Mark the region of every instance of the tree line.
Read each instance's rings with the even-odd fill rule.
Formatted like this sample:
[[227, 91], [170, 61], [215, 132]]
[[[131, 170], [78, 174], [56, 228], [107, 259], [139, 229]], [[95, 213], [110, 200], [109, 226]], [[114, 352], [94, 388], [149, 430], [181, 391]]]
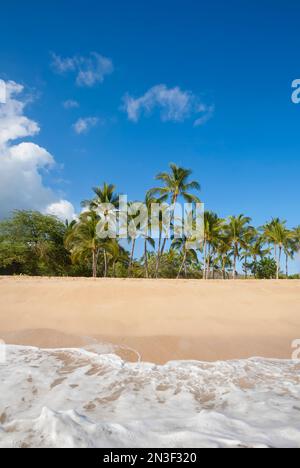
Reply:
[[[82, 202], [83, 210], [76, 221], [62, 223], [58, 218], [33, 211], [15, 211], [10, 218], [0, 221], [0, 274], [7, 275], [75, 276], [149, 278], [192, 278], [205, 280], [215, 278], [255, 278], [259, 279], [300, 278], [299, 275], [289, 276], [289, 260], [294, 258], [300, 249], [300, 226], [288, 230], [286, 221], [276, 218], [257, 228], [251, 225], [251, 218], [243, 214], [221, 218], [215, 213], [208, 211], [204, 212], [204, 238], [200, 245], [191, 248], [192, 239], [183, 236], [179, 239], [173, 235], [169, 241], [165, 236], [161, 213], [159, 220], [159, 234], [157, 239], [152, 239], [150, 226], [142, 239], [141, 258], [136, 258], [138, 239], [129, 231], [127, 242], [116, 239], [100, 239], [97, 229], [100, 217], [97, 209], [100, 205], [107, 204], [118, 210], [119, 196], [114, 185], [106, 183], [93, 189], [93, 198]], [[153, 203], [169, 203], [171, 207], [180, 200], [194, 204], [199, 202], [200, 183], [190, 180], [193, 172], [171, 163], [169, 171], [160, 173], [156, 177], [157, 185], [146, 193], [144, 202], [149, 212]], [[128, 223], [135, 223], [134, 215], [128, 215]], [[174, 223], [174, 210], [171, 214], [171, 228]]]

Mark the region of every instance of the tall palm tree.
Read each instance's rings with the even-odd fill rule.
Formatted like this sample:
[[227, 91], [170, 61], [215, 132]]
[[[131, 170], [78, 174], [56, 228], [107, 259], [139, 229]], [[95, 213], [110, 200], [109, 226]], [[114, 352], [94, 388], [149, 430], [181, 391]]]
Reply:
[[128, 253], [118, 242], [116, 239], [112, 239], [107, 242], [106, 243], [106, 249], [108, 260], [112, 265], [112, 276], [116, 278], [116, 267], [118, 263], [125, 265], [128, 265], [129, 262], [128, 257], [129, 259]]
[[102, 204], [110, 204], [117, 209], [119, 201], [119, 197], [116, 191], [116, 185], [104, 183], [102, 187], [93, 187], [94, 196], [95, 195], [93, 199], [83, 201], [82, 206], [91, 210], [95, 210]]
[[[151, 231], [151, 216], [152, 204], [156, 203], [158, 201], [153, 197], [147, 195], [149, 194], [146, 194], [145, 201], [145, 205], [147, 208], [148, 217], [148, 221], [147, 234], [143, 236], [144, 238], [144, 260], [145, 276], [148, 280], [149, 276], [148, 251], [148, 245], [150, 245], [154, 250], [155, 248], [155, 241], [151, 236], [152, 232]], [[161, 227], [160, 225], [160, 229], [161, 231]]]
[[73, 260], [84, 258], [87, 256], [91, 256], [92, 260], [92, 275], [95, 279], [97, 276], [97, 267], [99, 254], [103, 246], [103, 241], [99, 240], [97, 232], [97, 227], [99, 220], [99, 218], [95, 211], [89, 211], [80, 216], [78, 223], [74, 224], [67, 234], [65, 241], [66, 247], [70, 249]]
[[128, 236], [128, 241], [131, 242], [131, 249], [129, 265], [128, 272], [128, 276], [132, 275], [133, 266], [134, 262], [134, 257], [137, 238], [137, 227], [135, 223], [135, 220], [136, 216], [130, 214], [130, 209], [133, 203], [130, 202], [128, 205], [129, 210], [128, 217], [128, 224], [129, 228], [131, 225], [131, 229], [129, 229]]
[[279, 279], [281, 263], [281, 258], [284, 247], [289, 239], [293, 237], [293, 233], [286, 228], [286, 221], [280, 220], [279, 218], [275, 218], [270, 222], [266, 224], [263, 228], [263, 234], [266, 240], [269, 244], [274, 246], [274, 256], [276, 261], [277, 267], [276, 279]]
[[300, 248], [300, 226], [299, 226], [293, 229], [293, 236], [296, 242], [299, 247], [297, 248]]
[[245, 216], [242, 214], [238, 216], [230, 216], [227, 223], [225, 227], [226, 236], [230, 239], [230, 243], [232, 248], [233, 256], [233, 279], [236, 279], [237, 266], [237, 262], [239, 258], [240, 254], [240, 249], [247, 247], [247, 236], [249, 232], [251, 218]]
[[[172, 163], [169, 172], [163, 172], [158, 174], [155, 179], [163, 184], [162, 186], [153, 188], [148, 191], [148, 197], [157, 196], [158, 203], [162, 203], [168, 201], [172, 204], [171, 215], [171, 224], [173, 220], [175, 211], [175, 206], [180, 196], [188, 203], [199, 203], [200, 199], [195, 195], [190, 192], [193, 191], [200, 191], [201, 189], [200, 184], [196, 181], [189, 181], [190, 176], [192, 175], [192, 171], [178, 166]], [[159, 268], [160, 259], [164, 252], [166, 246], [167, 238], [165, 238], [158, 257], [158, 272]]]
[[174, 239], [172, 243], [172, 248], [181, 251], [182, 257], [182, 261], [178, 272], [177, 279], [179, 279], [181, 274], [184, 268], [185, 273], [185, 277], [187, 277], [187, 260], [189, 259], [198, 262], [198, 258], [196, 250], [192, 247], [192, 240], [188, 239], [184, 236], [183, 238], [179, 239]]
[[[90, 200], [86, 200], [82, 202], [82, 206], [90, 210], [90, 211], [99, 209], [103, 205], [111, 205], [110, 209], [105, 210], [105, 215], [108, 216], [111, 214], [115, 214], [119, 204], [119, 197], [116, 191], [115, 185], [111, 184], [104, 183], [102, 187], [94, 187], [93, 190], [95, 197]], [[103, 241], [103, 255], [105, 268], [104, 275], [106, 277], [108, 273], [107, 253], [105, 247], [105, 241]], [[109, 242], [109, 239], [106, 240]]]
[[300, 251], [300, 226], [297, 226], [297, 227], [293, 229], [292, 233], [295, 243], [295, 253], [299, 253]]
[[204, 212], [204, 243], [203, 248], [204, 254], [203, 252], [204, 258], [204, 268], [203, 279], [208, 279], [210, 275], [210, 267], [212, 250], [218, 243], [221, 240], [222, 232], [224, 225], [224, 220], [218, 217], [218, 215], [212, 212]]
[[289, 274], [289, 259], [293, 260], [296, 253], [298, 249], [297, 243], [294, 237], [294, 233], [290, 231], [289, 231], [286, 239], [284, 243], [283, 248], [285, 256], [285, 267], [286, 277], [288, 280]]
[[161, 259], [164, 253], [169, 227], [164, 224], [165, 215], [168, 219], [170, 215], [170, 209], [168, 205], [164, 203], [163, 202], [160, 206], [159, 216], [158, 223], [158, 242], [157, 251], [156, 266], [155, 277], [158, 278], [159, 274]]
[[258, 257], [261, 261], [265, 256], [270, 254], [270, 248], [264, 248], [265, 240], [263, 236], [257, 233], [257, 234], [252, 242], [249, 247], [249, 253], [253, 260], [252, 266], [256, 278], [256, 269], [258, 261]]
[[248, 261], [251, 256], [251, 248], [254, 243], [255, 243], [257, 236], [257, 230], [250, 226], [247, 230], [244, 237], [243, 248], [243, 249], [240, 255], [241, 260], [243, 260], [243, 268], [245, 273], [245, 277], [247, 280], [248, 276], [248, 271], [251, 266], [252, 265], [248, 263]]
[[232, 267], [231, 258], [231, 247], [230, 238], [226, 237], [222, 232], [217, 241], [217, 243], [215, 247], [216, 253], [216, 258], [217, 262], [219, 265], [222, 272], [223, 279], [226, 279], [226, 267], [230, 268]]
[[199, 203], [200, 201], [198, 197], [190, 193], [191, 190], [201, 191], [200, 183], [193, 181], [189, 181], [190, 176], [192, 175], [192, 171], [178, 166], [174, 164], [170, 164], [170, 172], [163, 172], [158, 174], [155, 179], [158, 181], [162, 182], [163, 186], [150, 189], [147, 194], [151, 196], [157, 195], [159, 196], [158, 200], [160, 203], [167, 200], [171, 201], [171, 204], [175, 204], [181, 195], [187, 203]]

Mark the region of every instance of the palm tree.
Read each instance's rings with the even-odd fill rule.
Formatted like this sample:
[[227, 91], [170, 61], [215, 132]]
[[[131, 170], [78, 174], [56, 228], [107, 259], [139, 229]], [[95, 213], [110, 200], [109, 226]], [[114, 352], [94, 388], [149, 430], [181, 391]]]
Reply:
[[293, 229], [293, 236], [298, 247], [296, 248], [300, 249], [300, 226], [299, 226]]
[[72, 259], [75, 261], [88, 256], [92, 256], [92, 275], [95, 279], [97, 276], [97, 267], [99, 254], [103, 246], [103, 241], [99, 240], [97, 232], [97, 226], [99, 221], [99, 217], [95, 211], [89, 211], [80, 216], [78, 223], [74, 224], [67, 234], [65, 241], [66, 247], [71, 250]]
[[257, 235], [257, 231], [252, 227], [250, 226], [247, 230], [245, 234], [243, 245], [243, 249], [240, 255], [241, 260], [243, 260], [243, 268], [245, 273], [245, 277], [247, 280], [248, 276], [248, 269], [252, 266], [248, 262], [249, 257], [251, 257], [251, 248], [253, 244], [256, 240]]
[[149, 236], [145, 236], [144, 239], [144, 260], [145, 276], [148, 280], [149, 276], [149, 272], [148, 257], [148, 243], [154, 250], [155, 248], [155, 240]]
[[106, 243], [106, 248], [107, 256], [109, 260], [112, 264], [112, 276], [116, 278], [116, 267], [118, 263], [123, 264], [127, 264], [128, 266], [128, 252], [122, 247], [120, 245], [115, 239], [112, 239], [107, 242]]
[[[115, 185], [111, 184], [104, 183], [102, 187], [94, 187], [93, 190], [95, 197], [90, 200], [86, 200], [82, 202], [82, 206], [89, 209], [90, 211], [99, 209], [103, 206], [107, 205], [111, 205], [111, 208], [107, 207], [104, 212], [105, 216], [114, 215], [116, 214], [116, 211], [119, 205], [119, 196], [115, 193], [116, 188]], [[108, 272], [107, 253], [105, 247], [105, 241], [103, 241], [103, 253], [105, 269], [104, 270], [104, 276], [106, 277]]]
[[222, 232], [224, 225], [224, 220], [218, 217], [218, 215], [212, 212], [204, 212], [204, 243], [203, 248], [204, 254], [204, 268], [203, 279], [209, 279], [210, 273], [211, 254], [213, 247], [217, 245], [221, 238]]
[[227, 223], [225, 227], [226, 236], [229, 238], [233, 253], [233, 279], [236, 279], [237, 266], [237, 262], [239, 258], [240, 254], [240, 249], [247, 247], [247, 235], [249, 235], [249, 223], [251, 222], [251, 218], [245, 216], [242, 214], [238, 216], [230, 216]]
[[278, 218], [274, 218], [271, 222], [266, 224], [263, 228], [263, 233], [264, 237], [268, 243], [274, 246], [274, 254], [277, 266], [276, 279], [279, 279], [282, 252], [289, 239], [293, 237], [293, 233], [286, 228], [286, 221], [283, 221]]
[[231, 244], [229, 239], [223, 235], [221, 235], [218, 240], [216, 246], [217, 260], [220, 265], [222, 273], [223, 279], [226, 279], [226, 267], [230, 268], [232, 267], [231, 256]]
[[198, 197], [190, 193], [189, 194], [190, 190], [200, 191], [201, 189], [199, 182], [193, 181], [189, 182], [189, 178], [193, 172], [191, 170], [185, 169], [174, 164], [170, 164], [170, 172], [163, 172], [158, 174], [155, 179], [162, 182], [164, 186], [150, 189], [147, 194], [151, 196], [160, 195], [158, 200], [161, 204], [164, 201], [171, 200], [173, 206], [176, 202], [181, 195], [187, 203], [199, 203], [200, 201]]
[[297, 243], [294, 237], [294, 233], [288, 230], [288, 234], [285, 242], [284, 243], [283, 247], [285, 255], [285, 266], [286, 276], [287, 280], [289, 276], [289, 259], [293, 260], [296, 252], [297, 252], [298, 248]]
[[184, 268], [185, 273], [185, 277], [187, 277], [187, 261], [188, 259], [192, 260], [196, 262], [198, 261], [198, 258], [196, 250], [192, 247], [192, 240], [187, 239], [184, 235], [184, 237], [180, 239], [174, 239], [172, 243], [172, 248], [178, 250], [180, 250], [182, 255], [182, 261], [178, 272], [177, 279], [179, 279], [182, 271]]
[[93, 190], [95, 197], [90, 200], [86, 200], [82, 202], [82, 206], [91, 210], [96, 210], [102, 204], [109, 204], [113, 205], [113, 207], [117, 208], [119, 203], [119, 196], [115, 193], [116, 189], [115, 185], [111, 184], [104, 183], [102, 187], [94, 187]]
[[[200, 184], [195, 181], [189, 181], [192, 171], [178, 166], [172, 163], [170, 166], [170, 172], [163, 172], [158, 174], [155, 179], [158, 181], [162, 182], [162, 187], [156, 187], [149, 190], [147, 196], [150, 197], [157, 196], [158, 203], [162, 203], [168, 201], [172, 204], [171, 212], [171, 224], [173, 221], [175, 210], [175, 206], [180, 196], [188, 203], [200, 203], [200, 199], [189, 191], [200, 191], [201, 189]], [[158, 256], [158, 272], [159, 268], [160, 259], [164, 252], [166, 246], [167, 238], [164, 239], [164, 240]]]
[[253, 258], [253, 262], [252, 267], [256, 277], [257, 258], [258, 259], [259, 257], [261, 261], [266, 255], [270, 254], [270, 250], [271, 249], [267, 248], [264, 249], [264, 245], [265, 241], [263, 236], [257, 234], [254, 239], [254, 241], [250, 244], [249, 249], [249, 253], [252, 258]]
[[297, 227], [293, 229], [292, 234], [293, 237], [295, 242], [295, 253], [299, 253], [300, 251], [300, 226], [297, 226]]
[[130, 214], [130, 208], [132, 207], [133, 203], [130, 202], [128, 205], [129, 210], [128, 215], [128, 224], [129, 228], [128, 237], [128, 241], [131, 242], [131, 248], [130, 259], [129, 263], [128, 276], [131, 276], [132, 274], [134, 259], [135, 250], [137, 237], [137, 227], [135, 223], [135, 220], [136, 216]]
[[[157, 203], [156, 199], [146, 194], [145, 200], [145, 204], [147, 208], [148, 216], [148, 224], [147, 233], [144, 237], [144, 260], [145, 276], [148, 280], [149, 276], [148, 253], [148, 244], [153, 248], [151, 249], [155, 249], [155, 241], [151, 236], [151, 214], [152, 204]], [[160, 224], [160, 233], [161, 231], [161, 222]], [[161, 239], [161, 234], [160, 237]]]
[[[168, 205], [164, 203], [160, 205], [160, 207], [158, 225], [158, 232], [159, 230], [158, 239], [157, 253], [156, 264], [156, 268], [155, 277], [158, 278], [160, 266], [161, 259], [164, 253], [169, 227], [164, 224], [165, 215], [168, 219], [170, 215], [170, 209]], [[165, 236], [163, 241], [163, 235]], [[162, 242], [163, 242], [163, 246], [162, 247]]]

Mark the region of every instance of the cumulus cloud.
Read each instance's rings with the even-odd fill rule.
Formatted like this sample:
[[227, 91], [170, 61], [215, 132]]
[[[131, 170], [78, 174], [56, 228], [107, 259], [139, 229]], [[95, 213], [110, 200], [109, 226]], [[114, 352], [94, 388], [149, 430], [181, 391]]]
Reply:
[[4, 104], [6, 101], [6, 88], [5, 83], [4, 81], [0, 79], [0, 104]]
[[182, 122], [188, 119], [197, 117], [194, 123], [197, 126], [201, 125], [211, 117], [213, 112], [212, 106], [211, 108], [202, 103], [199, 98], [189, 91], [182, 91], [179, 87], [169, 88], [166, 85], [162, 84], [149, 89], [142, 97], [135, 98], [127, 94], [123, 99], [123, 110], [128, 114], [128, 119], [134, 122], [138, 122], [142, 115], [149, 116], [158, 108], [162, 122]]
[[79, 103], [75, 100], [69, 99], [71, 100], [67, 100], [63, 102], [63, 106], [66, 110], [78, 108], [80, 107]]
[[69, 221], [77, 219], [76, 212], [75, 214], [74, 207], [69, 201], [65, 200], [60, 200], [59, 202], [53, 203], [47, 206], [46, 210], [45, 210], [47, 214], [52, 215], [53, 215], [64, 221], [65, 220], [69, 220]]
[[78, 135], [87, 133], [94, 127], [99, 123], [99, 119], [95, 117], [89, 117], [85, 118], [80, 118], [73, 126], [74, 130]]
[[73, 72], [76, 76], [76, 84], [79, 86], [88, 87], [92, 87], [99, 83], [103, 82], [105, 77], [113, 72], [114, 68], [112, 60], [95, 52], [91, 52], [88, 57], [81, 56], [77, 56], [65, 58], [55, 54], [52, 54], [52, 67], [54, 71], [62, 75]]
[[[39, 133], [40, 129], [38, 124], [25, 116], [24, 111], [27, 103], [22, 98], [23, 86], [11, 81], [5, 83], [6, 93], [6, 102], [0, 105], [0, 217], [8, 216], [11, 211], [18, 209], [28, 209], [39, 210], [47, 213], [48, 207], [56, 203], [65, 204], [67, 217], [70, 215], [71, 209], [67, 201], [64, 200], [50, 188], [45, 185], [43, 179], [43, 171], [47, 171], [55, 165], [55, 161], [52, 155], [45, 149], [36, 144], [29, 142], [22, 142], [15, 144], [12, 142], [27, 137], [32, 137]], [[63, 208], [59, 211], [63, 215]]]

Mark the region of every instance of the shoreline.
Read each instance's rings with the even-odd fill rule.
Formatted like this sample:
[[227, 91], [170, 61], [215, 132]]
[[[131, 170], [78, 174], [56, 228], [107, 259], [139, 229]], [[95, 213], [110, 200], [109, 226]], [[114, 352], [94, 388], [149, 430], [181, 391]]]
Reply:
[[104, 343], [110, 343], [119, 348], [119, 356], [134, 363], [139, 355], [143, 361], [161, 364], [174, 360], [221, 361], [258, 357], [274, 359], [292, 359], [292, 341], [300, 338], [300, 316], [299, 311], [300, 281], [218, 280], [165, 280], [65, 278], [17, 277], [0, 277], [0, 338], [9, 344], [47, 348], [77, 348]]

